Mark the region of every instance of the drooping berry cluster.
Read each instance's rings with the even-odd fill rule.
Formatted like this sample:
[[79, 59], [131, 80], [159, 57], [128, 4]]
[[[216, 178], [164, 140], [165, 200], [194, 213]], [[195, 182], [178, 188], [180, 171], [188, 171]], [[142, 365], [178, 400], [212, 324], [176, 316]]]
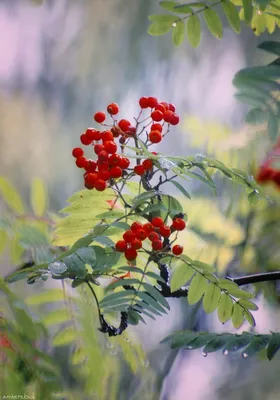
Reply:
[[[111, 185], [115, 179], [119, 179], [124, 175], [123, 171], [129, 167], [130, 161], [125, 157], [117, 153], [118, 146], [115, 140], [119, 138], [120, 149], [123, 153], [123, 146], [133, 137], [136, 141], [142, 134], [146, 136], [145, 143], [159, 143], [164, 135], [169, 131], [170, 125], [177, 125], [179, 122], [179, 118], [175, 111], [175, 106], [164, 102], [160, 102], [154, 97], [141, 97], [139, 103], [141, 110], [138, 117], [133, 125], [129, 120], [123, 119], [118, 120], [115, 116], [119, 113], [119, 107], [116, 103], [112, 103], [107, 106], [107, 111], [113, 121], [111, 124], [105, 124], [106, 118], [106, 113], [102, 111], [96, 112], [93, 117], [95, 122], [104, 126], [106, 130], [97, 130], [93, 128], [88, 128], [80, 137], [81, 143], [85, 146], [93, 145], [93, 150], [96, 156], [94, 160], [86, 158], [83, 148], [78, 147], [73, 149], [72, 154], [76, 159], [76, 166], [85, 170], [84, 177], [84, 184], [87, 189], [95, 189], [99, 191], [105, 190], [107, 186]], [[147, 159], [142, 162], [138, 161], [133, 170], [135, 174], [141, 176], [153, 168], [153, 160]], [[148, 117], [140, 121], [140, 117], [144, 109], [150, 109]]]
[[[169, 238], [172, 233], [176, 231], [182, 231], [185, 227], [185, 221], [181, 218], [174, 218], [171, 226], [165, 225], [163, 219], [160, 217], [154, 217], [151, 221], [143, 224], [139, 222], [134, 222], [130, 227], [123, 235], [123, 240], [119, 240], [115, 245], [116, 250], [123, 253], [128, 261], [132, 261], [136, 259], [138, 254], [137, 250], [140, 250], [143, 246], [143, 241], [147, 239], [151, 242], [152, 250], [157, 251], [164, 250], [164, 239]], [[183, 247], [179, 245], [173, 245], [172, 250], [173, 254], [179, 256], [183, 251]]]

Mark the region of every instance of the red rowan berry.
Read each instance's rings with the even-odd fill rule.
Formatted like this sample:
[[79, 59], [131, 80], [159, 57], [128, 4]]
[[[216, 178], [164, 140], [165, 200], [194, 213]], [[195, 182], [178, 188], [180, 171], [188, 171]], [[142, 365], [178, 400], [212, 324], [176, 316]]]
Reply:
[[163, 119], [163, 113], [160, 111], [156, 110], [152, 112], [151, 115], [152, 120], [155, 121], [159, 122], [160, 121]]
[[164, 225], [164, 222], [162, 218], [160, 217], [154, 217], [151, 222], [154, 227], [159, 227]]
[[170, 124], [173, 125], [177, 125], [179, 122], [179, 116], [177, 114], [173, 113], [172, 117], [170, 119]]
[[120, 166], [121, 158], [121, 156], [115, 153], [111, 155], [108, 160], [108, 164], [111, 166]]
[[103, 181], [107, 181], [109, 180], [111, 176], [109, 171], [107, 170], [102, 170], [104, 171], [100, 171], [99, 174], [100, 179], [105, 180]]
[[85, 133], [88, 139], [89, 141], [90, 139], [90, 143], [95, 140], [96, 135], [95, 133], [99, 131], [96, 131], [96, 130], [92, 128], [88, 128]]
[[120, 168], [124, 169], [128, 168], [130, 164], [130, 160], [128, 158], [122, 157], [119, 163]]
[[170, 123], [171, 120], [173, 116], [173, 112], [169, 110], [168, 110], [164, 112], [163, 117], [164, 121], [168, 123]]
[[126, 138], [125, 137], [121, 137], [119, 140], [119, 142], [120, 144], [124, 144], [126, 140]]
[[125, 251], [125, 256], [128, 261], [132, 261], [136, 259], [138, 254], [136, 250], [132, 248], [130, 248]]
[[136, 165], [134, 168], [134, 172], [138, 175], [142, 176], [145, 172], [145, 170], [143, 166], [141, 165]]
[[161, 250], [163, 248], [163, 244], [161, 240], [157, 239], [152, 241], [152, 246], [153, 250]]
[[128, 120], [124, 119], [121, 119], [118, 124], [119, 128], [124, 132], [126, 132], [128, 130], [131, 125], [131, 124]]
[[79, 148], [74, 148], [72, 151], [72, 153], [73, 157], [78, 158], [78, 157], [82, 157], [84, 154], [84, 153], [83, 149]]
[[107, 186], [105, 181], [101, 179], [98, 179], [95, 183], [95, 185], [94, 186], [97, 191], [104, 191], [106, 189], [106, 185]]
[[142, 244], [141, 240], [140, 240], [137, 238], [135, 238], [131, 243], [131, 248], [138, 250], [138, 249], [142, 248]]
[[89, 185], [90, 186], [94, 187], [95, 183], [99, 178], [99, 174], [95, 172], [90, 173], [86, 174], [85, 179], [85, 184]]
[[136, 240], [136, 234], [131, 230], [127, 230], [123, 235], [123, 239], [128, 243], [131, 243], [135, 238]]
[[147, 159], [143, 161], [142, 164], [143, 168], [146, 170], [151, 170], [153, 167], [153, 161], [149, 159]]
[[153, 231], [154, 231], [154, 226], [149, 222], [148, 222], [143, 225], [143, 229], [145, 230], [147, 234]]
[[98, 154], [102, 151], [104, 150], [104, 146], [101, 144], [97, 144], [95, 145], [94, 146], [94, 151], [97, 155]]
[[108, 161], [109, 156], [107, 152], [104, 150], [103, 150], [99, 152], [98, 155], [98, 160], [99, 162]]
[[106, 114], [104, 112], [100, 111], [94, 114], [94, 120], [98, 123], [102, 123], [104, 122], [106, 118]]
[[92, 130], [91, 135], [91, 137], [93, 141], [97, 141], [101, 140], [101, 132], [96, 130]]
[[106, 162], [102, 162], [98, 161], [97, 166], [99, 172], [109, 171], [109, 166], [107, 162], [105, 161]]
[[84, 171], [91, 172], [95, 172], [97, 165], [97, 163], [96, 162], [92, 160], [88, 160], [84, 168], [86, 170]]
[[176, 246], [173, 246], [172, 250], [173, 254], [177, 256], [181, 255], [183, 251], [183, 247], [179, 245], [174, 245]]
[[154, 108], [158, 103], [158, 102], [157, 98], [153, 97], [148, 97], [147, 103], [148, 101], [148, 105], [150, 108]]
[[139, 104], [142, 109], [148, 108], [149, 106], [149, 104], [148, 97], [141, 97], [139, 100]]
[[90, 144], [91, 144], [92, 141], [85, 133], [81, 135], [80, 138], [81, 143], [86, 146]]
[[125, 252], [127, 249], [127, 242], [124, 240], [119, 240], [115, 245], [115, 249], [119, 252]]
[[161, 124], [157, 123], [153, 124], [152, 123], [151, 130], [152, 131], [157, 131], [162, 132], [162, 128], [163, 129]]
[[142, 241], [146, 239], [147, 237], [147, 232], [143, 229], [139, 229], [134, 233], [136, 234], [136, 238]]
[[153, 242], [153, 241], [158, 240], [160, 239], [158, 238], [160, 238], [158, 233], [154, 231], [153, 231], [149, 233], [148, 236], [149, 240]]
[[118, 104], [114, 103], [112, 103], [107, 106], [107, 111], [110, 115], [114, 115], [118, 114], [119, 110], [119, 108]]
[[136, 132], [136, 127], [129, 126], [126, 132], [125, 133], [126, 136], [134, 136]]
[[104, 142], [104, 147], [106, 151], [110, 154], [116, 153], [117, 151], [117, 146], [115, 142], [113, 141], [108, 141]]
[[76, 160], [76, 166], [79, 168], [84, 168], [88, 160], [85, 157], [81, 156], [82, 157], [78, 157]]
[[165, 110], [168, 110], [168, 103], [164, 102], [159, 103], [165, 107]]
[[133, 222], [130, 229], [135, 233], [140, 229], [142, 229], [143, 225], [141, 223], [137, 222]]
[[153, 143], [158, 143], [162, 140], [162, 136], [160, 132], [158, 131], [151, 131], [149, 134], [149, 140]]
[[180, 218], [175, 218], [173, 221], [172, 225], [171, 226], [174, 230], [181, 231], [185, 229], [186, 224], [184, 220]]
[[105, 144], [105, 142], [108, 141], [114, 141], [114, 136], [112, 132], [113, 131], [108, 130], [101, 133], [101, 139], [102, 139], [104, 146]]
[[121, 177], [122, 175], [122, 169], [119, 167], [117, 166], [110, 169], [110, 174], [111, 178], [115, 178], [116, 179]]
[[176, 110], [175, 106], [173, 104], [169, 103], [168, 105], [168, 109], [173, 112], [177, 111]]
[[164, 114], [166, 110], [166, 107], [162, 104], [161, 103], [159, 104], [155, 107], [155, 110], [159, 111]]
[[160, 235], [164, 237], [169, 237], [171, 233], [171, 229], [168, 226], [164, 225], [160, 227], [159, 230]]

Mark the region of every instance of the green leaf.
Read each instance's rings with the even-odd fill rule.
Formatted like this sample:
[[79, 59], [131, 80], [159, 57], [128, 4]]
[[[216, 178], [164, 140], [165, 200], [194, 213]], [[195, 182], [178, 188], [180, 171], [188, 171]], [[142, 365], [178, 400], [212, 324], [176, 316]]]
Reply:
[[192, 260], [192, 263], [194, 267], [198, 268], [202, 271], [204, 272], [211, 273], [215, 271], [215, 269], [214, 267], [207, 264], [203, 262], [196, 260]]
[[177, 23], [176, 21], [176, 26], [173, 26], [172, 35], [172, 40], [175, 46], [179, 46], [184, 41], [185, 31], [185, 25], [184, 21], [180, 20]]
[[61, 346], [68, 345], [72, 343], [78, 339], [78, 333], [74, 327], [72, 326], [71, 326], [61, 330], [53, 337], [52, 341], [52, 345], [55, 346]]
[[279, 128], [277, 116], [271, 112], [269, 112], [268, 115], [268, 134], [271, 141], [274, 142], [278, 136]]
[[172, 26], [172, 23], [162, 22], [157, 22], [151, 24], [148, 30], [148, 33], [153, 36], [159, 36], [163, 35], [167, 33], [171, 30]]
[[242, 299], [238, 301], [239, 304], [247, 309], [254, 310], [252, 311], [256, 311], [258, 310], [258, 306], [250, 301], [249, 301], [245, 299]]
[[176, 17], [176, 16], [168, 14], [153, 14], [148, 16], [149, 20], [156, 22], [172, 23], [179, 18]]
[[100, 307], [102, 308], [110, 306], [110, 304], [115, 304], [113, 303], [117, 301], [119, 302], [123, 301], [128, 302], [135, 293], [135, 291], [133, 290], [127, 290], [125, 291], [124, 291], [113, 293], [110, 294], [105, 296], [100, 302]]
[[158, 194], [155, 190], [153, 190], [146, 192], [142, 193], [134, 198], [133, 202], [133, 206], [132, 208], [134, 209], [138, 207], [142, 204], [146, 202], [150, 199], [154, 197]]
[[241, 348], [246, 346], [251, 341], [253, 336], [249, 334], [243, 334], [239, 336], [233, 336], [233, 338], [228, 344], [225, 348], [224, 353], [225, 354], [239, 350]]
[[205, 292], [207, 288], [207, 281], [204, 276], [198, 273], [196, 273], [190, 284], [189, 290], [188, 293], [188, 301], [190, 305], [197, 303], [201, 298]]
[[219, 300], [221, 296], [221, 291], [218, 286], [212, 283], [209, 283], [205, 292], [203, 299], [203, 307], [206, 313], [210, 314], [211, 313], [218, 307]]
[[59, 310], [54, 310], [50, 312], [47, 314], [43, 315], [42, 320], [43, 323], [48, 326], [52, 325], [61, 324], [71, 320], [71, 316], [68, 310], [66, 309], [57, 309]]
[[239, 14], [235, 5], [229, 1], [227, 2], [222, 2], [222, 5], [223, 9], [228, 21], [232, 28], [236, 33], [240, 33], [241, 29], [240, 19]]
[[265, 123], [267, 120], [267, 113], [261, 109], [259, 108], [254, 108], [250, 110], [245, 117], [245, 121], [249, 124], [256, 125]]
[[[137, 293], [137, 297], [144, 301], [149, 306], [156, 310], [160, 313], [164, 313], [167, 314], [167, 312], [164, 307], [161, 306], [154, 298], [150, 296], [146, 293], [139, 291]], [[142, 306], [144, 307], [145, 305], [143, 304]]]
[[231, 297], [224, 293], [221, 297], [218, 306], [218, 317], [220, 321], [220, 322], [225, 323], [231, 318], [233, 309], [233, 302], [231, 298]]
[[161, 1], [159, 4], [161, 7], [169, 11], [176, 12], [176, 11], [175, 7], [179, 5], [180, 5], [180, 3], [172, 1]]
[[65, 263], [56, 261], [49, 264], [48, 268], [50, 272], [54, 275], [60, 275], [67, 271], [67, 267]]
[[256, 325], [255, 320], [253, 316], [250, 311], [246, 310], [244, 310], [244, 315], [246, 319], [250, 324], [250, 325], [254, 327]]
[[110, 290], [113, 290], [117, 288], [118, 287], [122, 287], [128, 285], [133, 285], [138, 284], [139, 286], [140, 281], [138, 279], [132, 278], [128, 278], [124, 279], [120, 279], [116, 281], [109, 284], [106, 289], [106, 292]]
[[232, 320], [233, 326], [237, 329], [239, 329], [242, 325], [244, 321], [244, 309], [237, 303], [235, 303], [233, 307]]
[[223, 334], [225, 335], [221, 335], [217, 336], [211, 341], [203, 348], [203, 354], [205, 357], [208, 353], [215, 352], [224, 347], [230, 340], [231, 336], [229, 335]]
[[64, 301], [65, 299], [65, 293], [60, 289], [49, 289], [51, 290], [44, 291], [40, 293], [27, 297], [26, 302], [29, 305], [38, 305], [50, 303], [55, 302]]
[[170, 310], [170, 308], [169, 304], [163, 295], [153, 286], [147, 283], [143, 283], [142, 285], [149, 295], [153, 297], [156, 301], [164, 307]]
[[190, 199], [191, 199], [191, 197], [184, 187], [176, 181], [172, 180], [169, 182], [171, 183], [186, 197]]
[[213, 36], [219, 39], [221, 39], [223, 34], [223, 29], [221, 21], [217, 13], [213, 9], [209, 8], [208, 8], [204, 11], [204, 15], [205, 21], [210, 32]]
[[107, 211], [96, 215], [96, 218], [101, 219], [116, 219], [120, 217], [124, 216], [124, 212], [116, 210], [111, 210], [113, 211]]
[[264, 100], [261, 98], [251, 95], [243, 93], [237, 93], [233, 95], [235, 96], [234, 97], [241, 102], [245, 104], [248, 104], [254, 107], [262, 107], [264, 104]]
[[171, 276], [170, 286], [171, 288], [171, 292], [173, 292], [177, 290], [183, 286], [190, 280], [194, 273], [194, 269], [192, 268], [188, 265], [184, 263], [185, 264], [180, 264], [176, 266], [174, 271]]
[[114, 247], [115, 245], [115, 243], [111, 240], [113, 239], [111, 239], [106, 236], [98, 236], [94, 238], [94, 242], [97, 242], [105, 246]]
[[185, 3], [187, 4], [181, 4], [174, 7], [174, 11], [178, 12], [176, 13], [191, 14], [192, 12], [192, 10], [189, 4]]
[[26, 336], [31, 340], [36, 340], [38, 333], [36, 327], [31, 318], [21, 306], [16, 304], [15, 302], [10, 302], [11, 307], [17, 323]]
[[270, 53], [275, 54], [279, 56], [280, 56], [280, 42], [274, 41], [265, 41], [258, 45], [257, 47]]
[[8, 235], [6, 231], [2, 229], [0, 229], [0, 255], [3, 252], [6, 246], [8, 239]]
[[47, 192], [46, 187], [44, 183], [41, 179], [37, 178], [35, 178], [32, 183], [31, 190], [31, 203], [35, 216], [39, 217], [43, 216], [46, 210], [47, 204]]
[[12, 210], [13, 211], [19, 215], [23, 215], [24, 213], [24, 208], [23, 203], [19, 194], [15, 187], [3, 177], [0, 177], [0, 194], [3, 198], [3, 199], [6, 203]]
[[232, 287], [228, 287], [227, 291], [228, 289], [229, 294], [237, 298], [246, 299], [254, 298], [255, 297], [253, 293], [249, 292], [236, 288]]
[[199, 333], [197, 337], [193, 340], [189, 342], [186, 348], [190, 350], [193, 350], [201, 347], [206, 345], [212, 341], [215, 337], [215, 334], [210, 333], [206, 333], [202, 332], [204, 333]]
[[259, 195], [258, 194], [255, 190], [253, 191], [252, 192], [248, 194], [248, 198], [250, 205], [254, 205], [258, 203], [259, 199]]
[[244, 18], [246, 23], [249, 24], [250, 24], [253, 16], [253, 9], [252, 0], [242, 0], [242, 2], [244, 10]]
[[197, 15], [192, 15], [188, 18], [187, 23], [187, 34], [189, 42], [190, 42], [191, 46], [195, 48], [199, 46], [201, 39], [201, 27], [200, 20]]
[[268, 338], [264, 335], [263, 336], [257, 337], [254, 338], [250, 343], [244, 350], [242, 354], [243, 358], [247, 358], [256, 354], [257, 353], [266, 346], [268, 342]]
[[272, 336], [269, 342], [267, 349], [267, 356], [269, 360], [273, 360], [272, 359], [280, 348], [280, 335], [279, 333], [277, 334], [272, 334]]
[[[72, 254], [64, 258], [63, 261], [67, 267], [67, 271], [72, 279], [76, 277], [78, 277], [82, 279], [85, 278], [87, 272], [83, 258], [76, 254]], [[85, 258], [89, 257], [86, 250], [84, 250], [88, 248], [81, 248], [83, 249], [81, 253], [83, 256], [83, 252], [85, 257]], [[80, 248], [78, 251], [81, 250]]]
[[182, 213], [184, 211], [182, 206], [178, 200], [174, 197], [169, 195], [162, 195], [161, 198], [161, 202], [169, 212], [170, 216], [172, 217], [177, 214]]

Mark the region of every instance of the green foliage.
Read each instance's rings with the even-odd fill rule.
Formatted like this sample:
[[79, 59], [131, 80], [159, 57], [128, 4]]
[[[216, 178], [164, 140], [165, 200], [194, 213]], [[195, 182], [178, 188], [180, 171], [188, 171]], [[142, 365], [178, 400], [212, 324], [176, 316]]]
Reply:
[[216, 334], [205, 332], [180, 331], [170, 335], [164, 339], [161, 343], [168, 343], [172, 349], [182, 348], [185, 350], [197, 349], [203, 347], [202, 353], [205, 357], [209, 353], [218, 351], [219, 350], [223, 350], [224, 356], [242, 349], [242, 357], [245, 358], [251, 357], [258, 354], [261, 350], [266, 349], [267, 358], [270, 360], [275, 356], [280, 347], [280, 333], [264, 334], [263, 335], [257, 334], [251, 334], [244, 332], [241, 334], [232, 334], [226, 333]]

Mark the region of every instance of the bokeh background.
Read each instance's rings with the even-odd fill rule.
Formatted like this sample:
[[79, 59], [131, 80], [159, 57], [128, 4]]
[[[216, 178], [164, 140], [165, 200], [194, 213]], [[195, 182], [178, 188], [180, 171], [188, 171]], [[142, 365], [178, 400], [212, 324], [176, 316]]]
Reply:
[[[43, 179], [48, 189], [50, 201], [50, 210], [55, 213], [64, 206], [68, 197], [74, 192], [82, 188], [81, 174], [74, 165], [70, 150], [79, 143], [79, 136], [89, 126], [93, 126], [92, 116], [95, 111], [104, 109], [110, 101], [119, 103], [122, 117], [130, 118], [137, 113], [139, 96], [151, 95], [175, 104], [182, 121], [157, 148], [169, 155], [182, 155], [208, 153], [233, 166], [243, 168], [253, 174], [269, 146], [263, 129], [249, 128], [242, 123], [246, 108], [235, 101], [232, 78], [238, 70], [248, 65], [264, 64], [271, 61], [271, 57], [255, 49], [259, 43], [271, 36], [265, 34], [259, 39], [250, 28], [243, 28], [239, 36], [225, 26], [223, 40], [216, 40], [204, 29], [201, 44], [195, 51], [187, 42], [179, 48], [173, 47], [170, 36], [152, 37], [147, 34], [148, 15], [159, 12], [158, 0], [44, 0], [0, 0], [0, 174], [12, 181], [28, 202], [31, 181], [36, 177]], [[270, 362], [261, 357], [243, 361], [239, 354], [229, 357], [216, 353], [204, 358], [198, 349], [194, 352], [172, 351], [158, 342], [175, 329], [189, 328], [200, 330], [233, 331], [230, 322], [221, 327], [215, 315], [206, 316], [198, 307], [190, 307], [183, 301], [171, 301], [172, 311], [169, 316], [134, 329], [134, 333], [146, 352], [149, 361], [145, 366], [145, 374], [156, 377], [150, 384], [150, 398], [165, 400], [222, 400], [226, 398], [237, 400], [279, 399], [279, 377], [280, 359]], [[279, 194], [275, 188], [268, 189], [274, 200], [273, 207], [261, 202], [252, 209], [241, 191], [219, 177], [217, 181], [219, 193], [217, 198], [206, 188], [191, 182], [184, 184], [194, 196], [194, 202], [184, 202], [189, 218], [188, 231], [181, 241], [187, 244], [189, 252], [202, 260], [214, 262], [221, 274], [241, 274], [278, 268]], [[280, 328], [279, 305], [274, 286], [265, 285], [265, 294], [258, 297], [260, 311], [256, 314], [257, 332], [265, 333]], [[111, 399], [136, 399], [133, 375], [124, 368], [119, 382], [122, 392]], [[0, 271], [3, 275], [13, 267], [7, 250], [1, 257]], [[277, 29], [273, 35], [274, 40], [280, 39]], [[138, 377], [137, 382], [145, 386], [145, 380]], [[19, 286], [23, 292], [32, 288]], [[122, 356], [112, 352], [112, 357]], [[250, 328], [244, 325], [240, 331]]]

